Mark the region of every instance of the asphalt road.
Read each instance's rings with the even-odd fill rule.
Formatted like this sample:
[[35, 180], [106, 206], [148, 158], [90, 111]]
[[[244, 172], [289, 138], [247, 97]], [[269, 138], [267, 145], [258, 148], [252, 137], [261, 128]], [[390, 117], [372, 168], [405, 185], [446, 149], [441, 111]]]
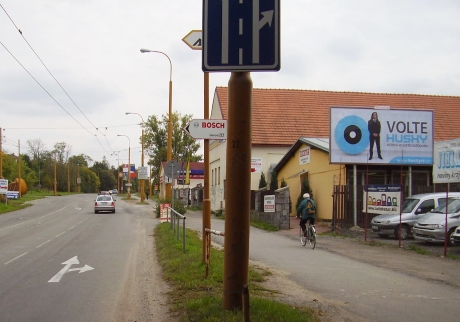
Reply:
[[150, 235], [154, 224], [149, 215], [118, 199], [116, 213], [94, 213], [93, 205], [96, 194], [85, 194], [72, 196], [54, 197], [34, 201], [34, 206], [22, 210], [0, 215], [0, 321], [113, 321], [118, 299], [123, 290], [133, 251], [139, 244], [139, 232], [144, 230], [146, 224], [151, 225], [147, 229]]
[[[445, 259], [428, 257], [396, 249], [381, 249], [356, 243], [347, 243], [347, 248], [343, 253], [361, 252], [367, 255], [359, 259], [360, 254], [345, 256], [335, 251], [333, 244], [342, 243], [340, 238], [318, 237], [317, 248], [313, 250], [302, 246], [296, 237], [283, 233], [266, 232], [251, 226], [250, 235], [250, 259], [267, 265], [285, 275], [302, 289], [307, 290], [311, 297], [324, 302], [329, 310], [334, 308], [346, 313], [346, 316], [339, 313], [330, 318], [336, 321], [458, 321], [460, 316], [460, 289], [458, 279], [460, 264], [456, 261], [449, 261], [450, 271], [435, 272], [438, 267], [447, 269]], [[191, 212], [187, 217], [187, 227], [201, 231], [201, 214]], [[450, 283], [428, 277], [443, 273], [455, 275]], [[224, 220], [212, 219], [211, 229], [225, 231]], [[281, 291], [288, 297], [295, 290], [286, 285]], [[212, 235], [213, 242], [223, 245], [224, 237]], [[417, 274], [417, 270], [432, 271], [432, 275]], [[328, 245], [324, 249], [321, 242], [326, 243], [326, 238]], [[388, 261], [394, 261], [395, 265], [389, 265]], [[394, 251], [389, 256], [386, 251]], [[417, 257], [421, 262], [417, 267]], [[435, 261], [441, 261], [439, 267]], [[406, 270], [400, 266], [407, 266]], [[407, 259], [407, 265], [403, 264]], [[369, 258], [374, 256], [375, 260]]]

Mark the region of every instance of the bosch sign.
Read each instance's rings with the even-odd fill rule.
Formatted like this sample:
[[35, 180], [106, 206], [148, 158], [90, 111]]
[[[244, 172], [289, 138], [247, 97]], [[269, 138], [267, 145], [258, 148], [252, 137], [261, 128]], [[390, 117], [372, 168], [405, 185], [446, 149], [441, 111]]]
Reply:
[[225, 123], [221, 122], [202, 122], [202, 128], [216, 128], [221, 129], [225, 128]]
[[193, 119], [184, 129], [189, 135], [196, 139], [214, 139], [225, 140], [227, 135], [227, 121], [223, 120], [201, 119], [202, 120]]

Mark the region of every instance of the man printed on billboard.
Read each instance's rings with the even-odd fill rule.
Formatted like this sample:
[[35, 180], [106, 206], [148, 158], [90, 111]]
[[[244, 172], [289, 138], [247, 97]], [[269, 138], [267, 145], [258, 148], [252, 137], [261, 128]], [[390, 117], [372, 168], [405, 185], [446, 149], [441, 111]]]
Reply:
[[373, 156], [373, 152], [374, 144], [375, 143], [377, 151], [378, 157], [380, 159], [382, 159], [380, 147], [380, 138], [381, 126], [380, 121], [379, 121], [377, 112], [373, 112], [371, 115], [371, 119], [368, 122], [368, 129], [370, 137], [370, 143], [369, 160], [372, 160]]

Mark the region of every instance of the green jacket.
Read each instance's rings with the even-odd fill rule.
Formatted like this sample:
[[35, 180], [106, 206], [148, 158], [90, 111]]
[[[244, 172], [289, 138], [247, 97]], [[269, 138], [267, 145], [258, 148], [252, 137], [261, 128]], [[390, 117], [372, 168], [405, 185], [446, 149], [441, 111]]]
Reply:
[[[314, 218], [316, 217], [316, 213], [312, 214], [308, 214], [308, 211], [312, 210], [316, 210], [316, 205], [313, 199], [309, 198], [306, 198], [302, 200], [297, 209], [297, 214], [300, 215], [301, 213], [301, 218], [303, 219]], [[311, 208], [307, 208], [308, 201], [310, 201], [313, 207]]]

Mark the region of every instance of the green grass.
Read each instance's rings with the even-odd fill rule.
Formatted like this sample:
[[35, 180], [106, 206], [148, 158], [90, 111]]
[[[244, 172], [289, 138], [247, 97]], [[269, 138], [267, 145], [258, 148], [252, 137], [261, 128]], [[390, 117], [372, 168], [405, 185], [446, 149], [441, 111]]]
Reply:
[[415, 245], [410, 245], [409, 244], [408, 249], [414, 251], [419, 254], [425, 255], [429, 255], [433, 254], [431, 252], [420, 247]]
[[[195, 321], [218, 322], [243, 321], [243, 312], [223, 310], [223, 252], [215, 249], [211, 249], [210, 265], [208, 277], [206, 278], [206, 265], [202, 263], [202, 242], [195, 231], [186, 230], [186, 236], [187, 240], [186, 253], [182, 252], [182, 242], [175, 239], [169, 223], [162, 223], [155, 228], [154, 232], [159, 261], [162, 268], [165, 279], [173, 290], [168, 294], [171, 301], [171, 309], [175, 316], [179, 317], [180, 321]], [[318, 320], [314, 317], [313, 311], [307, 308], [301, 308], [276, 301], [274, 297], [277, 292], [264, 288], [261, 283], [272, 273], [259, 267], [251, 266], [249, 272], [249, 283], [250, 317], [251, 321], [274, 321], [305, 322]]]
[[251, 217], [250, 224], [252, 226], [263, 230], [270, 231], [279, 231], [279, 228], [275, 226], [265, 222], [259, 219], [252, 219]]

